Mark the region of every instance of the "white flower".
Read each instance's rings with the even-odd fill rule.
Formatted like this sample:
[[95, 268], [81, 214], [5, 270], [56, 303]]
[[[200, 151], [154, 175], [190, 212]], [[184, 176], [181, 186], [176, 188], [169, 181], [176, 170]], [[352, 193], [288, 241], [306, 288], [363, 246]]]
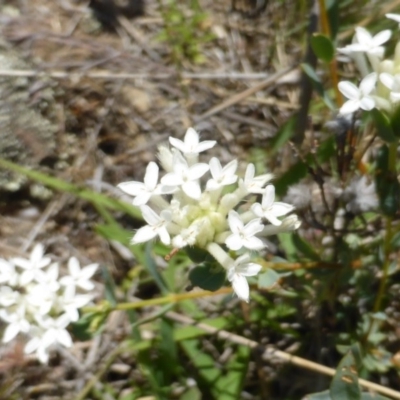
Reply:
[[400, 74], [392, 75], [388, 73], [381, 73], [379, 77], [380, 81], [390, 90], [390, 100], [395, 103], [399, 101], [400, 101]]
[[4, 310], [0, 310], [0, 318], [9, 324], [5, 329], [3, 336], [3, 342], [6, 343], [10, 341], [16, 337], [20, 332], [27, 333], [30, 328], [30, 324], [26, 318], [26, 309], [24, 305], [19, 305], [16, 309], [9, 313]]
[[288, 216], [283, 219], [281, 225], [277, 226], [275, 225], [270, 225], [264, 226], [263, 230], [260, 234], [260, 236], [265, 236], [276, 235], [280, 233], [289, 232], [296, 230], [301, 226], [301, 222], [297, 216], [297, 215], [293, 214], [293, 215]]
[[49, 357], [49, 351], [52, 346], [59, 344], [67, 348], [72, 346], [72, 340], [70, 335], [66, 329], [70, 322], [68, 315], [64, 314], [55, 319], [53, 318], [37, 318], [39, 326], [38, 335], [33, 337], [25, 346], [24, 351], [27, 355], [36, 351], [36, 356], [41, 362], [46, 363]]
[[150, 199], [153, 195], [158, 195], [164, 193], [172, 193], [173, 189], [164, 186], [162, 187], [158, 184], [159, 166], [154, 162], [150, 162], [147, 167], [143, 183], [138, 181], [131, 181], [120, 183], [118, 186], [120, 189], [129, 195], [134, 196], [133, 205], [138, 206], [145, 205]]
[[226, 238], [225, 243], [231, 250], [238, 250], [244, 247], [251, 250], [260, 250], [264, 248], [264, 244], [261, 239], [254, 236], [263, 230], [263, 226], [260, 218], [253, 219], [245, 225], [241, 220], [239, 215], [236, 211], [230, 210], [228, 217], [228, 221], [230, 229], [233, 233]]
[[41, 270], [39, 271], [38, 272], [37, 278], [37, 282], [45, 287], [47, 291], [55, 292], [59, 289], [60, 285], [58, 281], [59, 268], [58, 263], [53, 263], [48, 267], [46, 271]]
[[246, 169], [244, 180], [242, 179], [239, 180], [239, 186], [245, 189], [246, 192], [256, 194], [262, 193], [264, 190], [264, 185], [273, 178], [273, 174], [265, 174], [255, 177], [255, 168], [254, 164], [250, 163]]
[[236, 182], [238, 178], [235, 173], [237, 168], [237, 160], [230, 161], [223, 169], [220, 162], [216, 157], [212, 157], [209, 163], [210, 168], [210, 172], [212, 176], [212, 179], [209, 179], [205, 188], [210, 191], [212, 190], [216, 190], [224, 186], [232, 184]]
[[387, 17], [385, 18], [391, 19], [398, 23], [400, 28], [400, 16], [399, 14], [389, 13], [384, 15]]
[[209, 170], [209, 166], [204, 163], [197, 163], [189, 167], [187, 162], [178, 152], [174, 154], [174, 159], [173, 172], [167, 174], [162, 178], [161, 183], [169, 187], [176, 187], [180, 186], [185, 194], [191, 198], [198, 200], [201, 195], [201, 189], [198, 180], [201, 177]]
[[375, 87], [377, 77], [376, 73], [371, 73], [364, 78], [361, 82], [359, 88], [349, 81], [345, 81], [339, 82], [338, 87], [342, 94], [350, 100], [344, 103], [340, 110], [340, 114], [347, 114], [352, 113], [356, 111], [360, 108], [367, 111], [373, 109], [375, 106], [375, 102], [373, 98], [370, 94]]
[[94, 289], [94, 283], [90, 279], [94, 274], [98, 267], [98, 264], [93, 263], [81, 269], [79, 261], [75, 257], [71, 257], [68, 262], [68, 266], [69, 274], [65, 276], [60, 279], [60, 283], [65, 286], [71, 286], [78, 287], [84, 290], [89, 291]]
[[165, 210], [161, 211], [160, 216], [155, 213], [150, 207], [146, 206], [141, 206], [140, 209], [143, 217], [148, 224], [138, 230], [132, 240], [132, 244], [136, 244], [145, 242], [150, 240], [158, 236], [162, 242], [166, 245], [170, 245], [170, 236], [167, 229], [167, 224], [171, 221], [172, 217], [170, 210]]
[[246, 253], [235, 260], [233, 264], [228, 271], [228, 279], [231, 283], [233, 289], [239, 298], [247, 302], [249, 301], [249, 286], [246, 277], [249, 276], [254, 276], [258, 274], [262, 267], [258, 264], [249, 262], [250, 260], [250, 255]]
[[0, 259], [0, 284], [7, 284], [11, 286], [16, 286], [18, 283], [19, 279], [19, 275], [15, 268], [15, 266], [10, 262], [4, 259]]
[[76, 294], [76, 288], [71, 285], [65, 287], [65, 289], [62, 295], [58, 297], [57, 301], [56, 308], [65, 312], [71, 322], [76, 322], [79, 318], [79, 314], [78, 310], [87, 305], [91, 301], [92, 297], [91, 295]]
[[11, 259], [11, 262], [20, 268], [24, 269], [20, 277], [20, 284], [25, 285], [34, 280], [36, 280], [42, 269], [43, 268], [49, 265], [51, 261], [50, 257], [44, 257], [44, 248], [42, 244], [37, 244], [33, 249], [30, 256], [30, 260], [18, 257]]
[[191, 127], [187, 129], [187, 130], [183, 141], [172, 137], [169, 138], [169, 143], [176, 148], [184, 154], [189, 156], [198, 154], [213, 147], [216, 143], [216, 141], [207, 141], [199, 142], [199, 134]]
[[346, 46], [346, 47], [337, 50], [347, 54], [354, 52], [364, 52], [369, 55], [377, 57], [382, 58], [384, 54], [384, 47], [381, 45], [389, 40], [392, 34], [390, 30], [385, 30], [378, 33], [373, 37], [366, 29], [361, 27], [357, 27], [355, 37], [357, 42]]
[[262, 218], [266, 218], [272, 225], [279, 226], [282, 222], [277, 218], [287, 214], [293, 211], [294, 207], [289, 204], [281, 202], [274, 202], [275, 196], [275, 189], [273, 185], [269, 185], [265, 188], [262, 199], [262, 203], [257, 203], [253, 204], [251, 208], [253, 212], [256, 216]]
[[0, 305], [4, 307], [8, 307], [15, 304], [18, 304], [20, 297], [20, 293], [17, 291], [8, 286], [0, 286]]

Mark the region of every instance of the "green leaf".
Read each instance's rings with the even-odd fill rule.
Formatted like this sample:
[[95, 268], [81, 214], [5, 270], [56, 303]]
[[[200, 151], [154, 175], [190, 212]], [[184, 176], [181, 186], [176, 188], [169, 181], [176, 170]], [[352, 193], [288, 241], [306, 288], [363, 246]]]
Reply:
[[398, 140], [395, 135], [390, 120], [386, 114], [375, 108], [369, 112], [374, 121], [378, 134], [381, 138], [383, 140], [390, 143]]
[[149, 273], [152, 277], [162, 293], [167, 293], [170, 291], [169, 290], [161, 274], [159, 273], [157, 265], [152, 255], [153, 254], [152, 249], [152, 243], [148, 242], [145, 247], [144, 259], [144, 263], [143, 263]]
[[271, 154], [273, 154], [280, 150], [284, 145], [293, 135], [295, 131], [294, 128], [296, 120], [296, 116], [292, 117], [282, 126], [274, 137], [271, 142], [271, 146], [270, 150]]
[[297, 250], [309, 259], [314, 261], [318, 261], [320, 260], [320, 256], [318, 254], [314, 249], [310, 243], [309, 243], [304, 239], [300, 237], [297, 233], [293, 233], [292, 236], [292, 240], [294, 245]]
[[301, 67], [305, 74], [311, 79], [313, 86], [314, 89], [318, 94], [324, 101], [325, 105], [332, 110], [335, 110], [336, 108], [335, 104], [334, 104], [325, 91], [320, 79], [313, 68], [309, 64], [303, 63]]
[[330, 386], [330, 393], [332, 400], [361, 400], [361, 393], [358, 381], [357, 369], [361, 361], [360, 350], [358, 345], [353, 345], [338, 365], [335, 375]]
[[328, 390], [321, 392], [312, 394], [308, 394], [304, 399], [305, 400], [332, 400], [329, 390]]
[[398, 106], [395, 110], [390, 119], [391, 123], [392, 130], [394, 135], [398, 138], [400, 138], [400, 106]]
[[314, 33], [311, 38], [310, 41], [311, 46], [317, 58], [327, 63], [333, 60], [335, 53], [335, 47], [331, 39], [324, 35], [319, 33]]
[[217, 263], [213, 262], [207, 262], [203, 264], [198, 266], [191, 270], [189, 274], [189, 278], [193, 286], [197, 286], [205, 290], [215, 291], [222, 287], [225, 281], [226, 276], [226, 272], [219, 267]]
[[52, 189], [70, 193], [93, 204], [94, 206], [98, 205], [108, 209], [123, 211], [125, 213], [135, 218], [142, 219], [141, 213], [139, 209], [126, 203], [109, 197], [86, 188], [75, 185], [37, 171], [34, 171], [4, 159], [0, 159], [0, 167], [19, 173]]
[[297, 183], [307, 175], [308, 167], [304, 162], [300, 161], [293, 165], [283, 174], [275, 181], [275, 189], [278, 196], [283, 196], [286, 192], [289, 186], [293, 185]]
[[269, 289], [276, 285], [280, 278], [280, 274], [279, 274], [275, 271], [272, 269], [268, 268], [266, 271], [258, 275], [258, 287], [260, 288]]
[[326, 0], [325, 2], [326, 6], [329, 23], [329, 24], [331, 31], [331, 36], [333, 40], [336, 38], [341, 22], [340, 19], [340, 11], [339, 6], [340, 0]]
[[200, 263], [204, 262], [208, 257], [209, 259], [209, 253], [205, 250], [199, 247], [195, 246], [186, 246], [185, 248], [185, 252], [194, 263]]
[[389, 170], [389, 150], [388, 146], [384, 145], [378, 151], [376, 164], [377, 163], [375, 180], [381, 211], [387, 216], [392, 217], [396, 215], [400, 204], [400, 185], [397, 179], [397, 176]]

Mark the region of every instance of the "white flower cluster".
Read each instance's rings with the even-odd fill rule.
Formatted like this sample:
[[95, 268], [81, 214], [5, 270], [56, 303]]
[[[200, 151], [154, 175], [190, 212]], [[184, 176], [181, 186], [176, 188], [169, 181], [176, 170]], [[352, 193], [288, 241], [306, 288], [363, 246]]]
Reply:
[[[171, 245], [175, 250], [190, 246], [197, 246], [209, 252], [227, 272], [227, 276], [239, 298], [249, 301], [249, 287], [246, 277], [256, 275], [261, 270], [261, 266], [252, 262], [248, 251], [257, 251], [266, 247], [262, 237], [296, 229], [301, 225], [297, 217], [293, 214], [280, 220], [295, 208], [287, 203], [275, 202], [275, 187], [270, 184], [266, 185], [272, 178], [271, 174], [255, 176], [255, 168], [252, 163], [247, 166], [244, 178], [239, 178], [236, 174], [238, 163], [236, 159], [223, 166], [216, 157], [211, 158], [208, 164], [199, 162], [199, 153], [211, 148], [217, 143], [213, 141], [199, 142], [199, 134], [192, 128], [188, 128], [183, 141], [170, 137], [171, 150], [166, 145], [159, 148], [159, 160], [166, 173], [159, 181], [159, 166], [151, 161], [147, 167], [143, 183], [135, 181], [125, 182], [118, 185], [121, 190], [134, 197], [133, 204], [139, 206], [143, 217], [147, 224], [136, 232], [132, 240], [133, 244], [143, 243], [157, 237], [166, 245]], [[245, 198], [254, 194], [262, 195], [262, 203], [244, 204]], [[201, 180], [207, 173], [211, 175], [203, 185]]]
[[[357, 26], [355, 35], [353, 39], [353, 43], [343, 48], [339, 48], [338, 51], [349, 56], [353, 59], [363, 78], [358, 87], [349, 81], [341, 81], [338, 86], [343, 95], [350, 100], [344, 103], [340, 110], [340, 114], [350, 114], [360, 109], [368, 111], [376, 108], [387, 112], [390, 114], [398, 107], [400, 99], [400, 42], [398, 42], [395, 49], [394, 56], [392, 60], [387, 59], [383, 60], [385, 49], [383, 45], [391, 38], [392, 32], [389, 30], [382, 31], [373, 36], [364, 28]], [[400, 24], [400, 15], [394, 14], [386, 14], [387, 18], [394, 20]]]
[[70, 323], [79, 320], [78, 310], [89, 303], [93, 297], [89, 292], [93, 290], [94, 285], [91, 279], [97, 268], [98, 264], [91, 264], [81, 269], [79, 262], [75, 257], [71, 257], [68, 262], [69, 274], [59, 278], [59, 265], [44, 254], [44, 247], [38, 243], [33, 249], [28, 259], [18, 257], [7, 260], [0, 258], [0, 318], [6, 325], [3, 335], [2, 342], [7, 343], [14, 339], [17, 335], [22, 334], [28, 339], [24, 349], [26, 354], [35, 353], [36, 357], [43, 363], [48, 362], [50, 349], [58, 344], [69, 348], [72, 344], [72, 339], [66, 328]]

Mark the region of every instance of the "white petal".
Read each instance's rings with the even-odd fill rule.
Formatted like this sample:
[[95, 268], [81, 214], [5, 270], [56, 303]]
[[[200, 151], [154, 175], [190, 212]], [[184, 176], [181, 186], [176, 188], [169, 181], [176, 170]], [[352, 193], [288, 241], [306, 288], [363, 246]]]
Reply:
[[235, 173], [237, 169], [238, 163], [236, 159], [234, 160], [233, 160], [226, 165], [223, 170], [227, 176], [233, 176]]
[[340, 91], [343, 95], [349, 99], [354, 100], [358, 100], [360, 96], [360, 91], [357, 86], [356, 86], [352, 83], [349, 81], [341, 81], [343, 82], [339, 82], [338, 87]]
[[360, 108], [364, 109], [362, 110], [368, 110], [366, 111], [372, 110], [375, 106], [375, 101], [370, 97], [363, 97], [360, 101]]
[[376, 34], [373, 38], [373, 43], [375, 46], [379, 46], [383, 44], [389, 40], [392, 34], [391, 30], [385, 30]]
[[69, 348], [70, 347], [71, 347], [73, 343], [70, 334], [65, 330], [58, 330], [57, 341], [65, 347]]
[[199, 142], [199, 136], [195, 129], [191, 127], [189, 127], [186, 132], [185, 134], [184, 141], [186, 145], [192, 147], [197, 146], [197, 145]]
[[208, 164], [203, 163], [199, 163], [190, 167], [189, 172], [191, 180], [198, 179], [204, 175], [209, 169], [210, 168]]
[[181, 185], [183, 182], [182, 177], [179, 173], [179, 175], [174, 172], [173, 172], [165, 175], [161, 180], [162, 185], [168, 186], [171, 187], [175, 187]]
[[254, 164], [249, 163], [246, 169], [245, 176], [244, 181], [245, 179], [245, 183], [250, 183], [254, 177], [255, 173], [255, 168]]
[[235, 251], [241, 249], [243, 246], [243, 242], [239, 236], [235, 234], [232, 234], [226, 238], [225, 243], [228, 247], [230, 249]]
[[379, 76], [380, 81], [389, 89], [392, 90], [394, 86], [395, 82], [395, 80], [394, 76], [388, 73], [381, 73]]
[[92, 263], [94, 264], [90, 264], [84, 267], [81, 272], [80, 277], [84, 279], [90, 279], [94, 274], [98, 268], [99, 265], [96, 263]]
[[254, 263], [249, 263], [241, 265], [236, 269], [239, 274], [245, 276], [254, 276], [258, 274], [262, 268], [261, 265]]
[[191, 182], [186, 182], [182, 185], [182, 189], [188, 197], [198, 200], [201, 196], [201, 189], [199, 183], [194, 181], [189, 181]]
[[121, 189], [122, 191], [131, 196], [136, 196], [143, 192], [145, 190], [145, 186], [144, 183], [136, 181], [130, 181], [128, 182], [124, 182], [117, 185], [117, 187]]
[[147, 167], [146, 169], [146, 173], [144, 177], [144, 183], [147, 188], [153, 190], [156, 188], [158, 181], [158, 177], [159, 169], [158, 165], [154, 162], [150, 162]]
[[243, 241], [244, 248], [245, 247], [250, 250], [260, 250], [264, 248], [265, 246], [262, 240], [254, 236], [253, 237], [247, 238], [246, 237]]
[[2, 338], [3, 343], [7, 343], [16, 337], [17, 335], [20, 331], [18, 324], [12, 323], [8, 325], [4, 331], [3, 336], [3, 340]]
[[238, 234], [243, 228], [244, 225], [242, 221], [241, 221], [238, 213], [232, 210], [229, 213], [228, 217], [228, 221], [230, 229], [234, 234]]
[[244, 226], [243, 231], [246, 237], [252, 236], [259, 232], [261, 232], [263, 228], [263, 225], [260, 218], [255, 218], [247, 223], [245, 227]]
[[376, 73], [372, 73], [368, 75], [361, 81], [360, 86], [360, 90], [364, 95], [369, 94], [370, 94], [375, 87], [376, 85], [377, 78], [377, 74]]
[[371, 35], [365, 28], [361, 27], [357, 27], [355, 28], [356, 32], [356, 36], [358, 43], [362, 44], [366, 44], [369, 47], [372, 40], [372, 36]]
[[202, 141], [204, 142], [200, 142], [196, 147], [196, 152], [199, 153], [207, 150], [213, 147], [214, 147], [217, 142], [215, 141]]
[[247, 281], [245, 277], [241, 276], [242, 275], [235, 274], [231, 283], [232, 283], [232, 287], [238, 297], [243, 300], [247, 302], [249, 301], [249, 286]]
[[158, 231], [158, 236], [159, 236], [162, 243], [166, 245], [169, 245], [171, 241], [170, 238], [170, 236], [166, 228], [165, 227], [161, 227]]
[[70, 275], [74, 277], [79, 276], [80, 272], [80, 264], [76, 257], [71, 257], [68, 262], [68, 268]]
[[356, 111], [360, 108], [360, 104], [359, 100], [348, 100], [348, 101], [344, 103], [340, 109], [340, 114], [348, 114], [352, 113]]
[[294, 206], [291, 205], [286, 203], [280, 202], [275, 202], [272, 207], [271, 212], [276, 216], [281, 216], [285, 215], [294, 210]]
[[391, 19], [399, 23], [400, 23], [400, 16], [399, 14], [389, 13], [384, 15], [387, 17], [385, 18]]
[[145, 205], [144, 205], [140, 207], [141, 212], [144, 219], [150, 226], [154, 226], [160, 223], [161, 222], [161, 218], [158, 216], [156, 212], [152, 210], [149, 206]]
[[176, 138], [170, 137], [169, 136], [169, 140], [170, 144], [179, 150], [183, 153], [185, 153], [186, 147], [184, 143], [180, 140]]
[[222, 173], [222, 167], [220, 161], [215, 157], [213, 157], [209, 162], [210, 173], [214, 179], [218, 179], [221, 177]]
[[268, 185], [265, 189], [262, 199], [262, 207], [265, 209], [269, 208], [273, 203], [275, 198], [275, 189], [273, 185]]
[[139, 229], [134, 236], [131, 241], [132, 244], [144, 243], [156, 237], [157, 236], [157, 232], [154, 228], [147, 225]]
[[40, 343], [40, 339], [37, 337], [33, 337], [33, 338], [29, 340], [26, 344], [24, 348], [24, 352], [25, 354], [29, 354], [33, 352], [39, 347]]

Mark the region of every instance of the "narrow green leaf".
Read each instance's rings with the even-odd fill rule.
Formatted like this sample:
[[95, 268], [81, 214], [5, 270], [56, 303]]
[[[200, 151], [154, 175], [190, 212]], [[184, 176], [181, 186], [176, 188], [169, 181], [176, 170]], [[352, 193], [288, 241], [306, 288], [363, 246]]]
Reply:
[[143, 263], [149, 273], [152, 277], [162, 293], [167, 293], [170, 291], [169, 290], [161, 274], [159, 273], [157, 265], [152, 255], [153, 254], [152, 249], [152, 243], [148, 242], [145, 247], [144, 258], [144, 263]]
[[109, 197], [86, 188], [75, 185], [37, 171], [31, 170], [9, 161], [0, 158], [0, 167], [19, 173], [50, 188], [58, 191], [70, 193], [82, 199], [86, 200], [94, 205], [98, 204], [109, 209], [122, 211], [131, 216], [138, 219], [142, 219], [140, 210], [126, 203]]
[[290, 167], [286, 172], [276, 179], [275, 184], [275, 189], [278, 196], [283, 196], [286, 192], [289, 186], [293, 185], [299, 182], [303, 178], [307, 175], [308, 167], [304, 162], [300, 161]]
[[320, 79], [315, 71], [309, 64], [303, 63], [301, 67], [305, 74], [311, 79], [313, 86], [314, 89], [323, 100], [326, 106], [332, 110], [334, 110], [337, 108], [325, 91]]
[[297, 250], [309, 259], [315, 261], [319, 261], [320, 257], [311, 244], [307, 242], [304, 238], [300, 237], [297, 233], [293, 233], [292, 236], [293, 243]]
[[392, 173], [389, 169], [389, 149], [387, 145], [382, 145], [378, 152], [376, 160], [376, 173], [375, 180], [381, 211], [387, 216], [394, 217], [399, 209], [400, 201], [400, 185], [395, 174]]
[[335, 47], [331, 39], [324, 35], [319, 33], [316, 33], [311, 36], [310, 43], [312, 48], [317, 58], [327, 63], [333, 60], [335, 53]]
[[284, 145], [293, 135], [295, 130], [294, 129], [295, 124], [296, 120], [296, 117], [291, 117], [279, 130], [274, 137], [271, 142], [271, 146], [270, 150], [271, 154], [273, 154], [280, 150]]

